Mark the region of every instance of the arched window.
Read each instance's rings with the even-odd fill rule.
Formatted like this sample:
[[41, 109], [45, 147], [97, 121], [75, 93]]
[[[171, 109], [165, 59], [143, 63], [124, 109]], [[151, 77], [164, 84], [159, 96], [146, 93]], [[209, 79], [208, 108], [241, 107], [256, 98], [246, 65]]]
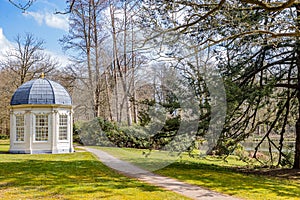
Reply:
[[20, 114], [16, 115], [16, 138], [15, 136], [16, 141], [24, 141], [24, 116], [23, 114]]
[[35, 116], [35, 141], [48, 141], [48, 115], [46, 114], [39, 114]]

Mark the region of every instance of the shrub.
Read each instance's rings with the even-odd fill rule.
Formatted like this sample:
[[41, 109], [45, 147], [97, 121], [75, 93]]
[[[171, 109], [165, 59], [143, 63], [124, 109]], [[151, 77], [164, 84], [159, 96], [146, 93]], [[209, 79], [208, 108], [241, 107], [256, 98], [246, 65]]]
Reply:
[[182, 144], [182, 140], [180, 136], [177, 136], [178, 141], [173, 141], [177, 133], [178, 126], [179, 122], [179, 118], [171, 119], [167, 120], [166, 123], [161, 123], [152, 121], [145, 126], [136, 125], [130, 126], [118, 126], [116, 123], [105, 120], [102, 118], [95, 118], [94, 120], [87, 122], [80, 122], [74, 123], [74, 142], [86, 145], [113, 146], [146, 149], [161, 149], [172, 141], [172, 150], [185, 149], [189, 147], [183, 147], [178, 144]]
[[5, 134], [0, 134], [0, 139], [3, 140], [9, 139], [9, 135]]
[[90, 145], [113, 146], [107, 137], [107, 133], [112, 132], [112, 131], [117, 128], [112, 123], [107, 121], [100, 118], [95, 118], [94, 120], [86, 122], [79, 122], [75, 123], [74, 128], [74, 141], [81, 143], [79, 144]]

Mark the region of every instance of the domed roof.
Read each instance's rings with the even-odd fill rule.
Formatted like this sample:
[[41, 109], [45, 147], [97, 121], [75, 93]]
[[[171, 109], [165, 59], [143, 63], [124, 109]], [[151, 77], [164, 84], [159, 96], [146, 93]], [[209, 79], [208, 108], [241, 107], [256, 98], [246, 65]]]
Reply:
[[58, 83], [52, 81], [45, 78], [40, 78], [38, 79], [29, 81], [20, 86], [15, 92], [11, 100], [11, 105], [32, 104], [52, 104], [67, 105], [71, 105], [72, 103], [70, 95], [68, 93], [65, 88]]

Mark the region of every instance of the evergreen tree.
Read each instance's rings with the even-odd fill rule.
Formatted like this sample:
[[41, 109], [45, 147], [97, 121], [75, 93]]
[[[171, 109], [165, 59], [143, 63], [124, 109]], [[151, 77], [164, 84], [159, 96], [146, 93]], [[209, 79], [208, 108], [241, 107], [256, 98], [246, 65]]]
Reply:
[[[281, 163], [283, 145], [283, 141], [289, 125], [295, 124], [295, 135], [296, 141], [293, 167], [300, 169], [300, 66], [299, 27], [300, 3], [294, 0], [278, 1], [264, 1], [248, 0], [232, 1], [228, 0], [212, 1], [201, 0], [197, 1], [180, 0], [182, 1], [149, 0], [144, 2], [148, 10], [149, 15], [145, 24], [155, 23], [155, 31], [149, 35], [150, 40], [156, 40], [160, 35], [173, 34], [182, 35], [193, 39], [195, 48], [202, 50], [210, 47], [218, 54], [216, 63], [220, 68], [226, 83], [229, 108], [228, 114], [222, 136], [232, 138], [236, 141], [243, 140], [261, 124], [265, 124], [268, 128], [263, 138], [269, 141], [270, 147], [278, 150], [280, 155], [278, 163]], [[271, 131], [280, 135], [280, 142], [277, 146], [270, 138]], [[173, 37], [173, 42], [176, 42], [177, 37]], [[166, 20], [157, 21], [153, 18]]]

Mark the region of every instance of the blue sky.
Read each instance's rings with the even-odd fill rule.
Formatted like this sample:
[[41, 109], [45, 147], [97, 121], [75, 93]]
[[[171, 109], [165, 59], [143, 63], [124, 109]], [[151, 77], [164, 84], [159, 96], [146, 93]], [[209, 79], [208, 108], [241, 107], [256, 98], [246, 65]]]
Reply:
[[[44, 46], [47, 51], [55, 56], [57, 56], [61, 59], [65, 59], [61, 46], [58, 41], [62, 36], [68, 32], [68, 15], [53, 14], [56, 11], [63, 11], [66, 7], [65, 0], [36, 0], [34, 3], [25, 13], [21, 10], [12, 5], [8, 0], [0, 0], [0, 51], [6, 49], [9, 44], [13, 45], [15, 36], [16, 37], [19, 33], [22, 37], [26, 33], [30, 33], [34, 34], [34, 36], [44, 40], [45, 42]], [[15, 2], [25, 2], [25, 0], [15, 0]]]

